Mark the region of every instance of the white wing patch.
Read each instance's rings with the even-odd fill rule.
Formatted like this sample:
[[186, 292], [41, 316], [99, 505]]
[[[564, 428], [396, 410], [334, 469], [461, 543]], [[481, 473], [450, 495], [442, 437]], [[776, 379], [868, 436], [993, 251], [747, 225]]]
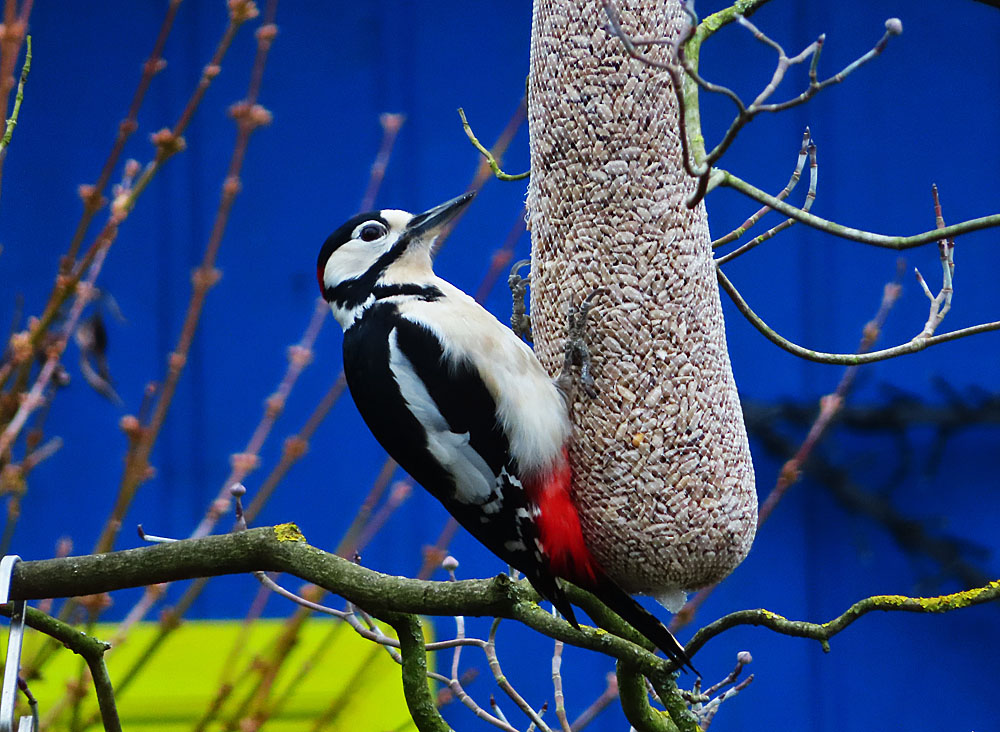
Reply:
[[456, 499], [468, 504], [479, 505], [487, 504], [494, 493], [496, 478], [487, 463], [469, 443], [470, 436], [468, 432], [459, 434], [452, 431], [421, 380], [416, 374], [413, 365], [398, 346], [396, 328], [389, 333], [389, 366], [409, 409], [426, 429], [429, 453], [454, 477], [456, 485]]

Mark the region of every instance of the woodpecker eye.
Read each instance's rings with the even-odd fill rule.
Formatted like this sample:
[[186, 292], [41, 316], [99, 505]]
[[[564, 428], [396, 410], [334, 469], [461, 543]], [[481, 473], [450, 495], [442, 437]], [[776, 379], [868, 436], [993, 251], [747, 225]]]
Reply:
[[382, 223], [373, 222], [367, 224], [362, 227], [358, 234], [358, 237], [365, 242], [371, 242], [381, 238], [387, 233], [386, 227]]

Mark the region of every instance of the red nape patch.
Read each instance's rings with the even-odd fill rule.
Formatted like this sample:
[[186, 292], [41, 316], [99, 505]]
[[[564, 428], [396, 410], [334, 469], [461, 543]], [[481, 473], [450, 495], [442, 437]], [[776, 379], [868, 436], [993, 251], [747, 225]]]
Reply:
[[325, 269], [323, 265], [317, 265], [317, 279], [321, 293], [325, 292], [324, 273], [324, 269]]
[[527, 487], [540, 512], [537, 521], [541, 542], [553, 573], [584, 587], [593, 586], [600, 571], [598, 566], [585, 542], [577, 510], [571, 496], [572, 476], [567, 452], [564, 448], [562, 458], [550, 473], [528, 483]]

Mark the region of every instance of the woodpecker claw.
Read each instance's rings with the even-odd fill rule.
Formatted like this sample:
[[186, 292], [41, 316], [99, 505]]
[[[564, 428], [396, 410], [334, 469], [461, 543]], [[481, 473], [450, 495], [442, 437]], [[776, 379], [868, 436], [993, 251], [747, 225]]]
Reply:
[[530, 265], [530, 259], [525, 259], [517, 262], [513, 265], [508, 278], [508, 283], [512, 296], [512, 304], [511, 327], [515, 334], [529, 343], [533, 343], [530, 314], [525, 303], [525, 298], [530, 277], [525, 279], [520, 276], [519, 271], [526, 266]]
[[587, 318], [597, 296], [609, 292], [604, 288], [597, 288], [586, 297], [579, 306], [570, 305], [567, 315], [567, 334], [564, 349], [565, 355], [563, 369], [557, 381], [566, 393], [572, 382], [572, 367], [576, 365], [579, 369], [579, 381], [584, 391], [590, 398], [594, 398], [599, 394], [594, 377], [591, 372], [591, 355], [586, 343]]

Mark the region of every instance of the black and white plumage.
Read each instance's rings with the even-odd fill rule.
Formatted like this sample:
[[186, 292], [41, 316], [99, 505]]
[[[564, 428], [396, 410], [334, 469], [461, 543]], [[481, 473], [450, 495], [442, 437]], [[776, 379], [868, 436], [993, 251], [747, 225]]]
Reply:
[[496, 555], [524, 573], [533, 586], [576, 626], [575, 614], [559, 582], [566, 578], [595, 594], [673, 659], [690, 666], [683, 649], [661, 623], [606, 577], [586, 547], [573, 499], [567, 447], [571, 432], [565, 399], [528, 346], [469, 296], [432, 273], [431, 248], [441, 228], [471, 201], [471, 192], [417, 216], [393, 209], [355, 215], [325, 241], [317, 260], [317, 276], [322, 293], [344, 331], [344, 366], [348, 385], [360, 413], [378, 441], [404, 469], [442, 503], [459, 522]]

